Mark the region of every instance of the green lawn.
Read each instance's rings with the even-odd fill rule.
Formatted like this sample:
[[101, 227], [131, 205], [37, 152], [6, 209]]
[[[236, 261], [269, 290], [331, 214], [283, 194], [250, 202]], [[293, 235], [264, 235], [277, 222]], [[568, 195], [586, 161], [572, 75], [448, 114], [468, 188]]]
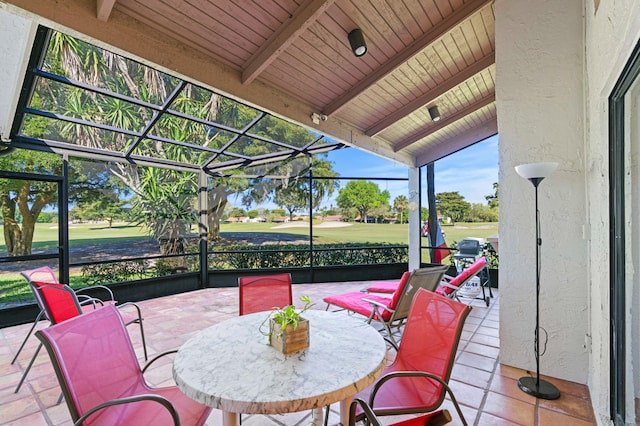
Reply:
[[[371, 224], [353, 223], [349, 226], [330, 228], [331, 227], [314, 226], [313, 230], [314, 242], [321, 243], [346, 242], [382, 242], [402, 244], [407, 244], [408, 238], [408, 224]], [[466, 237], [474, 237], [485, 238], [498, 233], [498, 223], [460, 223], [453, 226], [443, 226], [442, 228], [445, 233], [445, 240], [450, 245]], [[300, 236], [309, 236], [308, 223], [304, 226], [279, 228], [271, 223], [244, 223], [228, 224], [221, 224], [221, 232], [259, 232], [282, 233]], [[427, 245], [426, 238], [422, 245]]]
[[[382, 242], [400, 244], [407, 244], [408, 224], [371, 224], [353, 223], [349, 226], [337, 227], [323, 227], [320, 221], [313, 229], [314, 241], [318, 243], [357, 242]], [[146, 239], [150, 237], [147, 231], [141, 227], [123, 223], [116, 223], [110, 228], [105, 224], [85, 224], [70, 224], [69, 234], [71, 247], [76, 247], [92, 244], [102, 244], [116, 243]], [[231, 224], [223, 223], [221, 227], [221, 232], [247, 232], [278, 233], [296, 236], [309, 237], [309, 228], [307, 224], [295, 223], [302, 226], [291, 226], [281, 227], [272, 223], [245, 223]], [[485, 238], [498, 233], [498, 223], [460, 223], [453, 226], [443, 226], [446, 241], [449, 245], [466, 237], [478, 237]], [[35, 228], [33, 250], [54, 249], [57, 245], [57, 225], [38, 223]], [[5, 244], [0, 244], [0, 252], [6, 250]]]
[[[378, 243], [407, 244], [408, 224], [371, 224], [353, 223], [349, 226], [335, 227], [313, 226], [314, 243], [367, 242]], [[80, 247], [85, 245], [105, 244], [137, 241], [150, 238], [147, 232], [142, 228], [128, 224], [119, 223], [110, 228], [104, 224], [74, 224], [70, 226], [70, 247]], [[270, 223], [251, 223], [229, 224], [221, 224], [221, 233], [278, 233], [307, 238], [309, 234], [308, 226], [283, 227]], [[460, 223], [453, 226], [443, 226], [448, 246], [466, 237], [478, 237], [485, 238], [498, 233], [498, 223]], [[25, 289], [24, 280], [18, 273], [0, 273], [0, 301], [14, 300], [18, 298], [24, 298]], [[57, 227], [50, 224], [37, 224], [34, 236], [34, 250], [54, 250], [57, 246]], [[423, 249], [423, 261], [429, 261], [427, 251]], [[0, 245], [0, 253], [7, 251], [5, 245]], [[427, 246], [427, 238], [421, 238], [421, 244]], [[314, 225], [321, 225], [320, 221]]]

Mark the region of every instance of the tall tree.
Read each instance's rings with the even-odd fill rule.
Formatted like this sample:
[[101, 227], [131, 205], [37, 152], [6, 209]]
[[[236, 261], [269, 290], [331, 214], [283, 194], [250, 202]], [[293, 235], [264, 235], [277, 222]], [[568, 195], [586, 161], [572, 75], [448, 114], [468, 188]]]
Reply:
[[293, 221], [293, 214], [298, 210], [302, 209], [309, 204], [308, 200], [308, 190], [305, 189], [305, 184], [308, 188], [308, 184], [301, 179], [299, 180], [290, 182], [286, 187], [275, 190], [275, 194], [273, 198], [274, 202], [280, 207], [288, 211], [289, 219]]
[[[289, 213], [290, 220], [292, 220], [295, 212], [309, 207], [309, 180], [306, 178], [299, 178], [295, 178], [281, 181], [282, 186], [273, 190], [273, 201], [280, 207], [286, 209]], [[332, 195], [339, 187], [339, 182], [333, 178], [339, 175], [333, 170], [331, 162], [321, 157], [312, 158], [313, 176], [320, 179], [314, 179], [311, 190], [312, 210], [319, 207], [323, 199]], [[298, 172], [300, 176], [308, 173], [308, 167]]]
[[409, 204], [407, 197], [403, 195], [400, 195], [395, 198], [393, 203], [393, 207], [395, 211], [400, 217], [400, 224], [404, 223], [404, 219], [405, 219]]
[[436, 194], [436, 203], [438, 211], [444, 215], [450, 217], [454, 221], [460, 221], [467, 215], [471, 208], [470, 203], [466, 202], [463, 197], [457, 192], [444, 192]]
[[[57, 183], [22, 179], [0, 179], [0, 201], [4, 226], [4, 238], [9, 256], [31, 255], [36, 222], [43, 209], [48, 206], [56, 206], [58, 191]], [[104, 165], [90, 162], [73, 161], [69, 162], [69, 201], [73, 203], [89, 202], [98, 200], [106, 194], [112, 194], [121, 190], [121, 186], [105, 169]], [[17, 150], [9, 155], [0, 157], [0, 170], [10, 170], [20, 172], [50, 175], [60, 175], [62, 170], [62, 159], [57, 155], [26, 150]]]
[[493, 183], [494, 194], [485, 196], [485, 198], [487, 201], [489, 207], [492, 208], [496, 208], [496, 210], [499, 206], [499, 185], [498, 181]]
[[377, 184], [369, 181], [359, 180], [348, 182], [346, 186], [340, 190], [336, 200], [339, 207], [343, 209], [355, 208], [358, 212], [362, 221], [366, 223], [368, 214], [370, 210], [381, 206], [388, 203], [390, 195], [388, 191], [381, 191]]

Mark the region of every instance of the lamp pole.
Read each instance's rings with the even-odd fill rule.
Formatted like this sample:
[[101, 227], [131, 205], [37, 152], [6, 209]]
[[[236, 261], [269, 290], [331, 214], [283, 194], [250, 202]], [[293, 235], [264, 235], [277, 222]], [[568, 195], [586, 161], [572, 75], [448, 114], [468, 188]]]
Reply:
[[560, 394], [559, 390], [551, 383], [540, 378], [540, 337], [539, 314], [540, 276], [540, 266], [541, 262], [540, 258], [542, 242], [540, 236], [540, 215], [538, 205], [538, 186], [543, 179], [557, 167], [557, 163], [536, 163], [517, 167], [516, 170], [521, 176], [526, 178], [533, 184], [535, 192], [535, 215], [536, 237], [536, 321], [534, 335], [534, 339], [536, 366], [536, 378], [528, 376], [518, 379], [518, 386], [523, 391], [538, 398], [552, 400], [559, 398]]

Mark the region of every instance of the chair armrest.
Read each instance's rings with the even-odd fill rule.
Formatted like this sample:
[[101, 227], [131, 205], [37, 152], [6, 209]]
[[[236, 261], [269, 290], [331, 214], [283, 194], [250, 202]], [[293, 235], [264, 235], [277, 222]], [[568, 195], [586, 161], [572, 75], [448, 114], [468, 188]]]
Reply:
[[454, 290], [459, 290], [460, 288], [461, 287], [450, 285], [449, 283], [445, 282], [441, 282], [440, 285], [440, 287], [445, 287]]
[[390, 380], [400, 377], [422, 377], [433, 380], [441, 384], [449, 395], [464, 425], [467, 425], [458, 403], [451, 389], [447, 383], [439, 377], [431, 373], [422, 371], [398, 371], [396, 372], [389, 373], [383, 376], [375, 383], [369, 398], [369, 403], [370, 407], [374, 407], [373, 409], [375, 412], [375, 405], [374, 403], [375, 397], [380, 387]]
[[95, 285], [93, 286], [83, 287], [79, 289], [74, 289], [74, 292], [77, 294], [87, 291], [94, 290], [102, 290], [108, 293], [109, 297], [109, 299], [101, 299], [99, 300], [104, 300], [115, 301], [115, 299], [112, 291], [108, 287], [101, 285]]
[[386, 305], [382, 303], [368, 299], [364, 298], [362, 300], [367, 302], [371, 304], [375, 307], [381, 308], [385, 310], [393, 313], [395, 311]]
[[176, 410], [169, 400], [161, 396], [152, 394], [145, 394], [129, 397], [125, 397], [111, 400], [93, 407], [78, 419], [74, 424], [79, 426], [89, 417], [95, 413], [105, 408], [113, 406], [137, 402], [147, 400], [156, 402], [165, 407], [173, 418], [174, 426], [180, 426], [180, 421], [179, 416]]
[[76, 295], [76, 296], [80, 305], [83, 306], [91, 304], [94, 308], [95, 309], [97, 305], [98, 304], [102, 305], [103, 304], [101, 300], [93, 298], [87, 295], [77, 294]]
[[355, 398], [350, 405], [349, 426], [355, 426], [356, 420], [356, 411], [358, 404], [363, 411], [364, 415], [367, 420], [367, 424], [370, 424], [374, 426], [382, 426], [382, 425], [367, 402], [359, 398]]
[[177, 350], [170, 350], [161, 353], [157, 355], [147, 362], [143, 368], [142, 367], [141, 371], [144, 375], [145, 372], [151, 365], [153, 363], [157, 360], [167, 355], [173, 354], [177, 352]]
[[[137, 314], [137, 320], [135, 320], [135, 322], [141, 322], [143, 318], [142, 317], [141, 310], [139, 306], [135, 303], [131, 302], [125, 302], [121, 304], [116, 304], [116, 307], [119, 309], [127, 307], [132, 307], [136, 310]], [[130, 323], [134, 322], [134, 321], [130, 321], [127, 325]]]

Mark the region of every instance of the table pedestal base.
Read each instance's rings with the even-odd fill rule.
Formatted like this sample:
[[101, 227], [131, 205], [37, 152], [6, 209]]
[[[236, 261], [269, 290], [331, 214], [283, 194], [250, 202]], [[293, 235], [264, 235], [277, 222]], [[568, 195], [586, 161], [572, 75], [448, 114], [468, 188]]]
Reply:
[[233, 412], [228, 412], [224, 411], [222, 412], [223, 420], [223, 426], [237, 426], [237, 413]]
[[323, 424], [323, 408], [316, 408], [312, 410], [312, 413], [310, 426], [322, 426]]
[[[340, 406], [340, 421], [342, 425], [348, 425], [349, 421], [349, 408], [353, 398], [349, 398], [339, 402]], [[310, 422], [309, 426], [323, 426], [324, 417], [323, 414], [324, 408], [316, 408], [312, 410], [311, 422]], [[237, 413], [222, 411], [223, 422], [223, 426], [237, 426], [237, 422], [238, 418]]]
[[340, 421], [343, 426], [347, 426], [349, 425], [349, 421], [350, 407], [352, 400], [351, 396], [350, 398], [345, 399], [340, 401]]

